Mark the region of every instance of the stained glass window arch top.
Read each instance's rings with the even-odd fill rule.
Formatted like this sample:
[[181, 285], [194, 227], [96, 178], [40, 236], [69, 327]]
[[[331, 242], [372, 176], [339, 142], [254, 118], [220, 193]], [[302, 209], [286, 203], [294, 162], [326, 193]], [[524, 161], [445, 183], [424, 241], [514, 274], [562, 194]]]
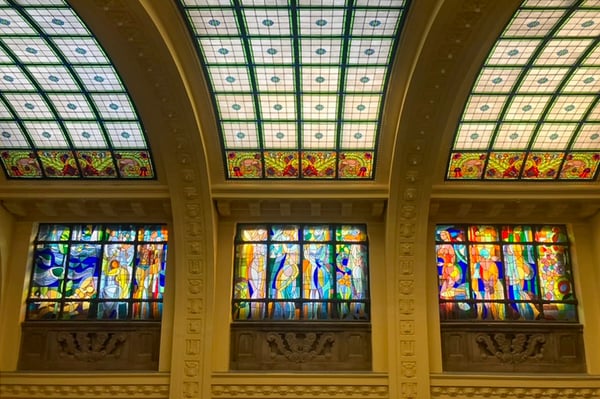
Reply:
[[446, 175], [446, 180], [527, 181], [590, 181], [598, 178], [600, 163], [600, 5], [597, 1], [581, 0], [524, 0], [490, 51], [474, 83], [461, 116], [450, 153]]
[[331, 224], [255, 224], [238, 226], [236, 239], [232, 303], [232, 321], [268, 320], [273, 321], [322, 321], [326, 320], [349, 321], [368, 321], [370, 317], [368, 251], [366, 226], [350, 224], [345, 225]]
[[179, 0], [181, 8], [197, 46], [209, 84], [220, 134], [226, 176], [230, 179], [374, 179], [379, 130], [390, 67], [394, 58], [397, 39], [409, 3], [405, 0], [347, 0], [324, 3], [316, 0], [267, 1], [263, 0]]
[[0, 5], [0, 160], [7, 177], [13, 179], [154, 179], [155, 175], [151, 154], [143, 128], [134, 105], [121, 79], [104, 50], [82, 20], [64, 0], [1, 0]]

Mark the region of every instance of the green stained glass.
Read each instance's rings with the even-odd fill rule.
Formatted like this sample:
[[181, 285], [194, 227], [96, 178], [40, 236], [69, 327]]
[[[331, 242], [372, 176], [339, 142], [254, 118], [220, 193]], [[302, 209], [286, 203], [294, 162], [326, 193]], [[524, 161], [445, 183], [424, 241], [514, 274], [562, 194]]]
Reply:
[[323, 242], [332, 240], [331, 228], [326, 225], [318, 226], [314, 226], [306, 226], [303, 230], [303, 237], [305, 241], [310, 241]]
[[[386, 86], [406, 8], [404, 1], [380, 2], [357, 2], [344, 1], [328, 4], [301, 1], [283, 2], [242, 2], [242, 8], [230, 2], [194, 1], [180, 1], [184, 15], [198, 48], [210, 86], [225, 154], [227, 177], [231, 179], [269, 178], [274, 179], [374, 179], [373, 158], [376, 152]], [[259, 154], [245, 169], [237, 159], [240, 149]], [[296, 154], [293, 164], [281, 163], [286, 157], [279, 150]], [[250, 129], [230, 129], [233, 122], [254, 124]], [[345, 153], [354, 150], [368, 152], [370, 159], [362, 155]], [[353, 124], [370, 122], [357, 132]], [[297, 156], [304, 150], [311, 150], [310, 156]], [[350, 159], [361, 164], [355, 169]]]
[[271, 151], [269, 152], [264, 152], [265, 172], [266, 177], [275, 178], [291, 178], [299, 176], [298, 161], [298, 154], [295, 152], [289, 152], [279, 151], [275, 152]]
[[[0, 68], [0, 108], [3, 116], [0, 120], [0, 151], [4, 171], [10, 179], [91, 179], [106, 178], [149, 179], [155, 177], [147, 141], [135, 109], [118, 74], [93, 34], [66, 2], [12, 2], [0, 2], [0, 13], [2, 17], [2, 33], [0, 37], [0, 46], [3, 56], [3, 64]], [[136, 160], [137, 168], [131, 169], [129, 162], [122, 159]]]
[[523, 162], [524, 153], [506, 152], [491, 152], [489, 156], [487, 167], [485, 172], [487, 179], [518, 179], [520, 175]]
[[307, 178], [314, 177], [325, 177], [334, 176], [337, 158], [336, 152], [302, 152], [302, 176]]
[[104, 232], [101, 225], [93, 225], [78, 225], [73, 227], [72, 240], [77, 241], [100, 241], [104, 236], [103, 234]]
[[[495, 43], [483, 64], [466, 103], [456, 132], [446, 175], [446, 180], [523, 180], [554, 181], [595, 180], [598, 175], [600, 143], [594, 123], [598, 120], [594, 110], [600, 100], [597, 60], [597, 42], [600, 8], [597, 3], [584, 1], [573, 3], [523, 1]], [[481, 163], [475, 160], [479, 154]]]
[[37, 155], [42, 165], [43, 171], [47, 177], [68, 178], [75, 178], [81, 176], [75, 159], [72, 152], [68, 151], [51, 151], [38, 151]]

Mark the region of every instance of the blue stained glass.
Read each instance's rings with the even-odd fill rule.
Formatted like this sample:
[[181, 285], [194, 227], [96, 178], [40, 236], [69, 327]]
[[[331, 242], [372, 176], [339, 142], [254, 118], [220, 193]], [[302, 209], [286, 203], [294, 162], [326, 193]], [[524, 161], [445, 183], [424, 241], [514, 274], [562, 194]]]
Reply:
[[130, 283], [132, 276], [134, 253], [134, 246], [127, 244], [114, 244], [107, 245], [105, 251], [102, 263], [102, 277], [100, 287], [100, 298], [111, 299], [121, 299], [128, 298], [130, 293]]
[[64, 279], [65, 269], [66, 254], [68, 250], [68, 246], [61, 244], [45, 244], [43, 245], [38, 245], [34, 254], [34, 272], [31, 286], [32, 288], [30, 298], [43, 299], [58, 299], [62, 297], [62, 284]]
[[[362, 299], [367, 299], [367, 293], [367, 253], [366, 246], [358, 244], [344, 245], [336, 245], [336, 281], [337, 295], [340, 300], [346, 301]], [[345, 302], [340, 305], [342, 318], [364, 318], [366, 311], [365, 307], [355, 306], [353, 314], [348, 302]]]
[[155, 242], [162, 242], [167, 241], [168, 237], [168, 232], [165, 226], [157, 225], [149, 225], [139, 229], [138, 234], [138, 241]]
[[70, 226], [54, 224], [44, 224], [40, 226], [38, 232], [38, 241], [65, 241], [69, 240], [71, 230]]
[[[296, 244], [272, 244], [269, 248], [269, 256], [270, 284], [269, 288], [270, 298], [277, 299], [295, 299], [300, 297], [300, 288], [299, 251], [299, 246]], [[277, 301], [272, 304], [273, 308], [270, 313], [272, 318], [277, 319], [297, 319], [296, 308], [294, 302], [281, 302]]]
[[508, 299], [515, 301], [511, 305], [509, 310], [515, 314], [508, 318], [522, 318], [528, 320], [533, 320], [537, 319], [540, 313], [536, 305], [530, 301], [538, 298], [537, 281], [537, 270], [535, 256], [534, 247], [530, 245], [503, 245], [504, 265], [506, 277]]
[[270, 239], [274, 241], [298, 241], [298, 226], [292, 226], [276, 225], [271, 227]]
[[[436, 244], [439, 286], [440, 310], [443, 319], [447, 319], [466, 318], [471, 312], [472, 306], [465, 302], [472, 297], [469, 282], [468, 259], [465, 245], [451, 244]], [[440, 232], [447, 232], [449, 229], [444, 229]], [[445, 234], [441, 234], [442, 237], [446, 238]]]
[[82, 225], [74, 226], [73, 228], [72, 241], [99, 241], [103, 239], [103, 228], [99, 225], [95, 225], [89, 224], [87, 225]]
[[99, 224], [51, 225], [42, 223], [38, 231], [38, 240], [34, 248], [33, 267], [27, 306], [27, 320], [60, 319], [64, 320], [101, 319], [116, 319], [160, 320], [162, 313], [162, 301], [164, 293], [168, 233], [165, 225], [121, 225], [103, 226]]
[[107, 302], [101, 302], [98, 304], [97, 319], [120, 320], [124, 320], [128, 319], [129, 306], [128, 302], [109, 301]]
[[107, 241], [131, 241], [135, 240], [136, 234], [136, 230], [135, 226], [129, 225], [124, 226], [118, 225], [108, 226], [106, 229]]

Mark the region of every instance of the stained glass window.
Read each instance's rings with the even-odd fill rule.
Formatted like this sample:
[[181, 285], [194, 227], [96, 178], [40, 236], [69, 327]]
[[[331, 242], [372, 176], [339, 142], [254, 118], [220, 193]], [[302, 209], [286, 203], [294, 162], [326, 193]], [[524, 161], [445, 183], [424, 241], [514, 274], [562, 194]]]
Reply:
[[40, 224], [33, 248], [33, 264], [27, 303], [26, 320], [161, 320], [165, 281], [168, 233], [165, 225], [147, 225], [121, 224], [117, 225], [89, 224]]
[[368, 246], [365, 225], [239, 225], [236, 239], [234, 272], [232, 317], [234, 321], [255, 320], [369, 320], [368, 263]]
[[600, 2], [586, 0], [557, 0], [553, 1], [525, 0], [509, 22], [488, 55], [474, 84], [460, 120], [450, 155], [446, 178], [450, 180], [476, 180], [577, 181], [594, 180], [599, 174], [600, 154]]
[[23, 0], [2, 0], [0, 4], [0, 161], [8, 178], [23, 179], [55, 178], [66, 179], [149, 179], [155, 177], [151, 156], [144, 131], [132, 101], [111, 61], [94, 36], [79, 17], [64, 0], [27, 1]]
[[569, 245], [565, 226], [557, 225], [437, 225], [435, 234], [439, 290], [440, 315], [442, 320], [515, 320], [577, 321], [577, 302], [574, 294], [569, 252]]
[[221, 137], [226, 174], [231, 179], [279, 178], [334, 179], [373, 179], [380, 122], [389, 74], [401, 25], [407, 6], [407, 0], [348, 0], [325, 2], [314, 0], [222, 0], [180, 0], [182, 10], [198, 48], [210, 86]]

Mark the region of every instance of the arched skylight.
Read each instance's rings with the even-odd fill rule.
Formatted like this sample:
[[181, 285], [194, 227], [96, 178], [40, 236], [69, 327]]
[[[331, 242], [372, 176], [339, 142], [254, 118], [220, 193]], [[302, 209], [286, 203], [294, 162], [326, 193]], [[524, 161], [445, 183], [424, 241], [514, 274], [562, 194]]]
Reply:
[[525, 0], [501, 35], [488, 56], [471, 91], [458, 127], [448, 165], [447, 180], [514, 180], [541, 181], [558, 180], [567, 181], [596, 179], [600, 157], [600, 2], [596, 0]]
[[405, 13], [405, 0], [273, 0], [181, 0], [182, 8], [196, 40], [210, 85], [220, 131], [226, 174], [230, 179], [282, 178], [353, 179], [373, 179], [380, 122], [389, 69], [393, 59], [401, 21]]
[[0, 158], [8, 178], [102, 178], [147, 179], [155, 177], [147, 141], [133, 104], [110, 60], [87, 27], [64, 0], [0, 0]]

